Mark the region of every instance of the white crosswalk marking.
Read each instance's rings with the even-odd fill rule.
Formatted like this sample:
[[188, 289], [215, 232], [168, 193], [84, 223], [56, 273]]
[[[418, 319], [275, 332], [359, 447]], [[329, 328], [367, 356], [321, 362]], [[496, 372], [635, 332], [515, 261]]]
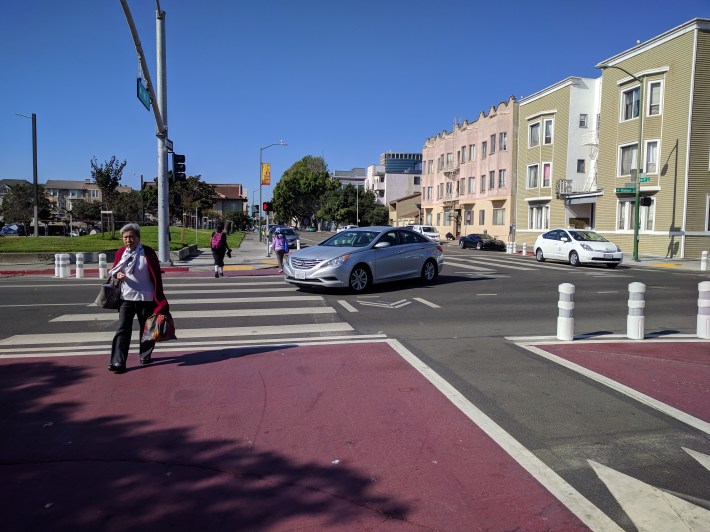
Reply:
[[[251, 309], [235, 309], [199, 311], [175, 311], [170, 313], [174, 319], [185, 318], [215, 318], [234, 317], [257, 316], [277, 316], [314, 314], [332, 314], [336, 312], [334, 308], [330, 307], [295, 307], [291, 308]], [[117, 313], [87, 314], [66, 314], [50, 320], [50, 322], [77, 322], [100, 321], [116, 321], [118, 318]]]

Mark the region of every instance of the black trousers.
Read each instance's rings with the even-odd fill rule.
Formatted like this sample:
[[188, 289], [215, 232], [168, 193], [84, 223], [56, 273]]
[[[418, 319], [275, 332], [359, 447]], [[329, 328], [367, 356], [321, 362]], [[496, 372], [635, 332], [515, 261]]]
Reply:
[[[121, 300], [121, 305], [119, 309], [119, 320], [118, 329], [113, 339], [111, 357], [111, 364], [117, 366], [125, 366], [130, 346], [133, 326], [133, 320], [137, 315], [140, 327], [140, 336], [142, 336], [147, 319], [152, 315], [157, 305], [152, 301], [131, 301]], [[139, 355], [141, 360], [150, 358], [156, 342], [141, 342], [139, 348]]]

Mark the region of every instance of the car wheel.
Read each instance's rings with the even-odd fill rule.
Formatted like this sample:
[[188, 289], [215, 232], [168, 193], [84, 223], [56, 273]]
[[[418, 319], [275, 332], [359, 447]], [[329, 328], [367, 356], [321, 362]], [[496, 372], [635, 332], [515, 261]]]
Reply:
[[606, 264], [607, 268], [616, 268], [618, 265], [618, 263], [610, 263]]
[[569, 264], [576, 267], [580, 265], [580, 263], [578, 255], [576, 251], [571, 251], [569, 257]]
[[423, 266], [421, 273], [421, 277], [424, 282], [432, 282], [436, 278], [438, 274], [438, 270], [436, 265], [433, 260], [427, 260]]
[[542, 249], [540, 248], [538, 248], [535, 253], [536, 259], [539, 262], [544, 262], [545, 260]]
[[482, 244], [481, 242], [477, 242], [476, 247], [477, 250], [482, 250]]
[[349, 278], [349, 287], [353, 292], [358, 293], [365, 291], [371, 283], [371, 275], [367, 267], [358, 264], [351, 272]]
[[465, 242], [462, 240], [459, 241], [459, 246], [461, 249], [465, 249]]

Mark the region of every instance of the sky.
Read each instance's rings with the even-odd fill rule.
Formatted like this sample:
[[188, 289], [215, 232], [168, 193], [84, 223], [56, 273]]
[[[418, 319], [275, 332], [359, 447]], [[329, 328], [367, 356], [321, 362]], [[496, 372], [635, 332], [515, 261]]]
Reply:
[[[331, 172], [378, 164], [381, 152], [420, 152], [427, 138], [452, 128], [454, 121], [473, 120], [501, 102], [530, 95], [571, 76], [600, 77], [594, 65], [696, 17], [710, 18], [710, 0], [579, 1], [397, 0], [157, 0], [166, 13], [168, 128], [175, 152], [186, 155], [187, 175], [199, 175], [207, 183], [241, 184], [247, 189], [250, 202], [259, 200], [259, 156], [271, 164], [272, 185], [261, 190], [265, 202], [282, 173], [306, 155], [322, 156]], [[37, 115], [38, 181], [91, 179], [91, 158], [103, 164], [113, 156], [127, 162], [121, 183], [138, 189], [141, 175], [151, 181], [157, 174], [157, 144], [154, 115], [137, 100], [138, 58], [120, 0], [1, 0], [0, 5], [0, 179], [33, 179], [31, 120], [22, 116]], [[143, 47], [152, 80], [156, 84], [156, 0], [127, 0]], [[283, 140], [287, 145], [260, 150]]]

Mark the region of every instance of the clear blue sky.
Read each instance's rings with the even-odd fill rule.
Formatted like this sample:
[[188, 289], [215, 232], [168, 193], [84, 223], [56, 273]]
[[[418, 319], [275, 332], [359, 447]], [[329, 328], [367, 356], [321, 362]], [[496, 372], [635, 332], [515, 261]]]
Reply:
[[[207, 183], [240, 183], [251, 192], [258, 189], [259, 148], [283, 139], [289, 146], [265, 149], [263, 161], [272, 163], [272, 185], [289, 166], [306, 155], [323, 156], [330, 170], [346, 170], [378, 163], [380, 153], [387, 151], [420, 152], [425, 139], [451, 127], [455, 118], [470, 120], [513, 95], [520, 99], [570, 76], [599, 77], [595, 64], [695, 17], [710, 18], [710, 0], [572, 1], [360, 0], [351, 3], [337, 0], [159, 0], [167, 16], [168, 124], [176, 152], [186, 154], [188, 175], [200, 175]], [[158, 172], [154, 117], [138, 101], [134, 92], [139, 62], [119, 0], [2, 0], [0, 12], [0, 178], [32, 179], [31, 121], [15, 115], [37, 113], [39, 183], [52, 179], [80, 180], [90, 177], [90, 159], [94, 156], [102, 163], [114, 155], [127, 162], [122, 183], [137, 188], [141, 174], [152, 180]], [[155, 0], [128, 0], [146, 55], [151, 76], [155, 82]], [[264, 199], [270, 198], [272, 187], [264, 187]]]

